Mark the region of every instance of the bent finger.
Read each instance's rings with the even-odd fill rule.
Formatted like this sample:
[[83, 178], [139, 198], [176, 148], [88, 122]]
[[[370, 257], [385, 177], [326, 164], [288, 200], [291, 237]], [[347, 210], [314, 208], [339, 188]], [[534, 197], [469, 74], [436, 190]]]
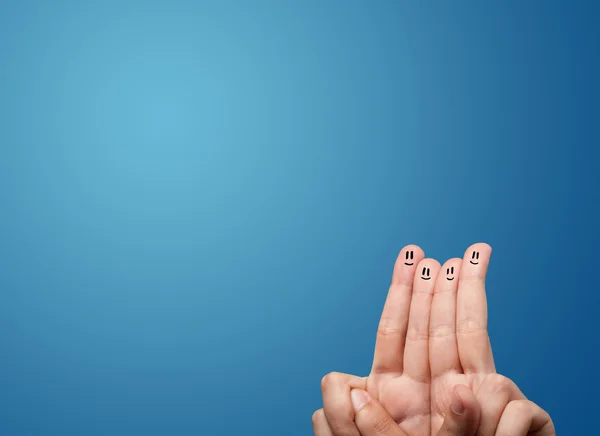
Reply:
[[525, 436], [529, 435], [542, 436], [553, 436], [557, 434], [551, 419], [548, 413], [532, 402], [527, 400], [517, 400], [509, 403], [506, 407], [501, 419], [495, 436]]
[[333, 372], [328, 374], [322, 379], [321, 384], [325, 417], [334, 436], [361, 436], [354, 422], [354, 412], [350, 397], [351, 388], [366, 389], [366, 378], [362, 378], [357, 376], [346, 374]]
[[312, 424], [314, 436], [333, 436], [332, 431], [326, 419], [323, 409], [319, 409], [313, 413], [312, 420]]
[[488, 374], [476, 395], [477, 400], [482, 406], [481, 416], [477, 436], [495, 436], [498, 428], [501, 417], [510, 401], [523, 400], [525, 397], [516, 384], [511, 380], [499, 374]]

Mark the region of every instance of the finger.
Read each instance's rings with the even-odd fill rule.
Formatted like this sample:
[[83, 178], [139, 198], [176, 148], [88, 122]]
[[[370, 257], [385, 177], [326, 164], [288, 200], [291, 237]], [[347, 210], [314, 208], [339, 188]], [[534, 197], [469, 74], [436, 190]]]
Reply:
[[525, 397], [514, 382], [506, 377], [498, 374], [488, 374], [478, 391], [476, 397], [478, 402], [482, 405], [481, 416], [477, 436], [495, 436], [501, 417], [507, 405], [512, 401], [525, 399]]
[[320, 409], [313, 413], [312, 420], [313, 432], [315, 436], [334, 436], [329, 426], [324, 413], [324, 409]]
[[426, 382], [430, 380], [429, 357], [429, 321], [434, 284], [440, 268], [440, 264], [434, 259], [423, 259], [418, 265], [414, 280], [413, 293], [410, 305], [410, 310], [404, 355], [404, 369], [403, 373], [418, 382]]
[[326, 375], [321, 382], [322, 393], [323, 397], [324, 413], [329, 426], [334, 436], [360, 436], [354, 421], [354, 412], [350, 397], [351, 388], [366, 389], [366, 378], [361, 378], [356, 376], [334, 372]]
[[477, 430], [480, 417], [480, 405], [477, 401], [472, 391], [466, 385], [456, 385], [453, 390], [450, 408], [446, 413], [444, 421], [436, 436], [473, 436]]
[[402, 373], [402, 366], [412, 291], [414, 274], [418, 263], [424, 258], [423, 250], [415, 245], [408, 245], [402, 249], [395, 263], [392, 281], [383, 310], [377, 333], [372, 372], [376, 374], [389, 373]]
[[405, 432], [401, 430], [397, 423], [392, 419], [385, 409], [364, 390], [354, 389], [350, 392], [355, 414], [355, 422], [360, 432], [361, 436], [407, 436]]
[[434, 289], [431, 311], [431, 317], [429, 327], [429, 347], [431, 376], [434, 378], [448, 372], [463, 372], [460, 364], [456, 334], [456, 306], [457, 290], [462, 259], [451, 259], [445, 263], [438, 274]]
[[460, 361], [462, 367], [465, 373], [481, 372], [488, 373], [495, 372], [494, 363], [487, 328], [487, 304], [485, 286], [485, 278], [491, 254], [491, 247], [484, 243], [478, 243], [471, 246], [465, 253], [461, 268], [458, 287], [457, 304], [457, 339]]
[[549, 414], [532, 402], [527, 400], [511, 401], [507, 406], [502, 416], [495, 436], [525, 436], [529, 434], [537, 436], [553, 436], [557, 434]]

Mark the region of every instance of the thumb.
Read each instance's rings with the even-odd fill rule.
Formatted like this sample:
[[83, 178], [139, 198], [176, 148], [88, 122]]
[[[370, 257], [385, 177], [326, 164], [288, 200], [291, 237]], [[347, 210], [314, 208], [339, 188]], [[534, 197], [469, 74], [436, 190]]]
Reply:
[[466, 385], [456, 385], [453, 390], [451, 404], [450, 408], [447, 412], [442, 426], [436, 436], [474, 436], [479, 425], [480, 413], [480, 406], [471, 390]]
[[358, 429], [362, 436], [408, 436], [399, 427], [397, 423], [392, 419], [385, 409], [364, 390], [354, 389], [351, 392], [351, 398], [355, 413], [354, 421]]

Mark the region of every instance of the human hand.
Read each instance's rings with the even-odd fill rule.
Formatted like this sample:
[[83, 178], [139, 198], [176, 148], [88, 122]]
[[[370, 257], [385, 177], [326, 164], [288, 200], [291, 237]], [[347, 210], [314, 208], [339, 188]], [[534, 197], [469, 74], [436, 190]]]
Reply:
[[[497, 423], [495, 432], [488, 435], [495, 436], [555, 436], [556, 434], [551, 420], [547, 413], [538, 406], [528, 400], [517, 400], [508, 403]], [[354, 420], [358, 433], [363, 436], [408, 436], [394, 421], [386, 410], [364, 390], [352, 389], [350, 393], [354, 414]], [[480, 406], [471, 391], [466, 386], [458, 385], [454, 389], [454, 393], [460, 400], [453, 403], [437, 436], [470, 436], [487, 434], [478, 431], [478, 423], [481, 413]], [[313, 417], [314, 436], [335, 436], [341, 433], [330, 426], [321, 408]]]
[[[395, 263], [392, 280], [378, 329], [373, 363], [371, 373], [367, 379], [345, 374], [331, 373], [325, 376], [321, 381], [324, 408], [316, 412], [312, 422], [324, 423], [320, 427], [329, 426], [331, 434], [335, 436], [359, 436], [360, 433], [354, 421], [354, 411], [349, 393], [352, 388], [366, 391], [373, 400], [381, 403], [401, 429], [410, 435], [430, 435], [430, 393], [428, 351], [428, 321], [434, 282], [440, 267], [439, 263], [432, 259], [424, 259], [424, 253], [418, 246], [410, 245], [402, 249]], [[429, 276], [422, 280], [417, 272], [417, 267]], [[325, 430], [322, 436], [329, 436]]]
[[439, 263], [432, 259], [425, 259], [422, 250], [415, 246], [407, 246], [401, 252], [396, 262], [392, 281], [378, 330], [375, 354], [371, 373], [366, 380], [354, 376], [332, 373], [322, 380], [324, 407], [313, 416], [316, 435], [360, 435], [359, 414], [355, 418], [349, 393], [352, 388], [355, 396], [364, 388], [368, 399], [366, 411], [378, 411], [381, 419], [379, 426], [401, 435], [420, 436], [442, 434], [471, 435], [475, 434], [483, 436], [500, 434], [510, 427], [514, 434], [529, 422], [530, 435], [555, 435], [553, 423], [545, 412], [526, 400], [514, 383], [507, 378], [496, 374], [487, 331], [487, 306], [485, 294], [485, 280], [491, 249], [487, 244], [475, 244], [466, 251], [464, 260], [450, 259], [440, 271]]

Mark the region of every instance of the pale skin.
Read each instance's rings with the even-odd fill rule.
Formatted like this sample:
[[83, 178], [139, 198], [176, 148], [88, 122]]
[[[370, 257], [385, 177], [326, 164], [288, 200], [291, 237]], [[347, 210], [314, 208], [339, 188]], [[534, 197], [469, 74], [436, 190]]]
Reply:
[[487, 305], [485, 280], [492, 249], [486, 243], [477, 243], [467, 249], [462, 259], [450, 259], [442, 266], [434, 259], [425, 258], [423, 250], [414, 245], [403, 247], [396, 261], [391, 284], [378, 328], [372, 369], [368, 378], [332, 372], [322, 379], [323, 407], [313, 414], [314, 436], [552, 436], [556, 434], [551, 418], [543, 409], [528, 400], [511, 380], [496, 373], [487, 327]]

